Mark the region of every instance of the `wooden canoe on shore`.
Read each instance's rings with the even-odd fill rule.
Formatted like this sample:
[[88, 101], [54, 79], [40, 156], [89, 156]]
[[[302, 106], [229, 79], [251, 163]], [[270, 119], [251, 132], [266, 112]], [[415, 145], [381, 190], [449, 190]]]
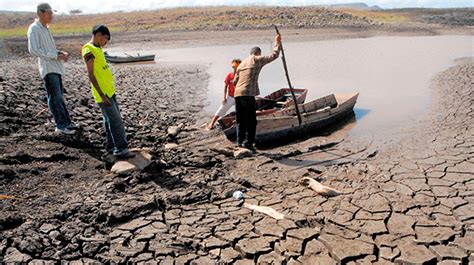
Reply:
[[[352, 93], [344, 93], [332, 94], [304, 104], [299, 104], [299, 108], [303, 124], [299, 125], [298, 118], [294, 106], [289, 107], [273, 113], [257, 117], [256, 143], [263, 143], [280, 138], [307, 134], [317, 129], [319, 129], [343, 119], [347, 115], [353, 112], [359, 93], [356, 92]], [[236, 130], [234, 126], [223, 130], [228, 139], [235, 139], [236, 135]]]
[[[257, 116], [267, 115], [268, 114], [273, 113], [288, 107], [294, 104], [293, 101], [290, 90], [289, 88], [282, 88], [262, 98], [256, 98], [256, 102]], [[222, 130], [228, 129], [235, 125], [236, 116], [235, 112], [231, 112], [218, 120], [220, 126]], [[304, 103], [307, 95], [308, 90], [306, 89], [294, 88], [293, 90], [298, 103], [300, 104]]]
[[155, 55], [140, 55], [134, 56], [130, 55], [126, 56], [114, 56], [106, 54], [105, 55], [106, 61], [110, 63], [124, 63], [139, 62], [150, 61], [154, 61], [155, 57]]

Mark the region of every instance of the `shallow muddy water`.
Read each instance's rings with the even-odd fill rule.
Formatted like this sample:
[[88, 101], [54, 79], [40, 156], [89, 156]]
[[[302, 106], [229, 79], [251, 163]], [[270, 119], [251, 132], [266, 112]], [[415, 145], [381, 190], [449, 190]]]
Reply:
[[[432, 37], [384, 37], [306, 42], [283, 42], [291, 80], [294, 87], [309, 89], [307, 101], [332, 93], [358, 91], [360, 95], [355, 109], [357, 123], [350, 131], [351, 136], [375, 135], [386, 140], [395, 139], [400, 129], [415, 123], [428, 108], [431, 98], [430, 81], [438, 73], [453, 65], [456, 58], [474, 56], [473, 36], [434, 36]], [[235, 45], [233, 46], [215, 46], [157, 50], [151, 49], [141, 50], [140, 53], [150, 52], [156, 54], [157, 67], [163, 64], [198, 64], [207, 66], [210, 75], [208, 95], [209, 103], [205, 110], [211, 115], [218, 107], [222, 99], [224, 85], [223, 81], [226, 74], [231, 71], [230, 63], [233, 58], [245, 59], [253, 45]], [[281, 59], [280, 58], [263, 68], [259, 80], [262, 96], [272, 91], [287, 86]], [[269, 54], [271, 47], [272, 39], [268, 38], [263, 42], [255, 45], [262, 47], [263, 54]], [[116, 53], [122, 52], [118, 47], [110, 50]]]

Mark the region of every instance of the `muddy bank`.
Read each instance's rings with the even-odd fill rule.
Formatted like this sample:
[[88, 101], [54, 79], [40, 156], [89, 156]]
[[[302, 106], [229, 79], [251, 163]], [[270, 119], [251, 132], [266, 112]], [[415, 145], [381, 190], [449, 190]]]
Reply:
[[[325, 263], [374, 262], [398, 262], [421, 263], [447, 260], [462, 263], [473, 262], [474, 205], [473, 148], [474, 141], [472, 89], [470, 82], [474, 68], [473, 60], [466, 60], [438, 75], [432, 84], [435, 95], [429, 114], [413, 127], [404, 131], [400, 142], [382, 149], [373, 147], [370, 137], [349, 142], [344, 135], [354, 121], [348, 120], [325, 135], [261, 150], [252, 157], [236, 160], [231, 155], [232, 145], [217, 131], [203, 132], [195, 126], [201, 122], [207, 79], [204, 69], [189, 65], [180, 69], [149, 65], [113, 66], [120, 105], [132, 147], [148, 148], [154, 157], [152, 164], [143, 172], [118, 175], [110, 174], [100, 158], [103, 135], [99, 111], [92, 101], [82, 62], [69, 63], [65, 82], [67, 103], [74, 119], [83, 129], [77, 138], [54, 136], [41, 84], [37, 76], [35, 60], [2, 61], [1, 102], [1, 155], [0, 188], [2, 212], [0, 216], [1, 235], [0, 254], [3, 261], [62, 260], [72, 261], [131, 262], [149, 261], [206, 264], [220, 262], [252, 263], [257, 262], [307, 262], [321, 261]], [[244, 207], [243, 202], [231, 197], [234, 190], [244, 191], [245, 203], [271, 207], [285, 216], [279, 221]], [[317, 194], [300, 182], [302, 177], [309, 177], [338, 190], [341, 195], [328, 198]], [[167, 127], [184, 123], [184, 130], [174, 139], [166, 134]], [[164, 151], [165, 143], [177, 143], [178, 147]]]
[[140, 174], [110, 175], [107, 169], [111, 166], [101, 161], [104, 135], [99, 109], [92, 100], [84, 66], [80, 61], [69, 63], [64, 79], [66, 101], [73, 120], [81, 128], [77, 137], [56, 136], [47, 108], [44, 89], [38, 77], [35, 59], [0, 62], [3, 73], [1, 81], [1, 125], [0, 190], [2, 211], [0, 215], [1, 244], [0, 251], [5, 261], [11, 260], [11, 253], [4, 247], [15, 246], [20, 251], [34, 258], [55, 259], [67, 259], [82, 257], [93, 257], [106, 251], [110, 242], [83, 238], [107, 238], [111, 226], [159, 209], [166, 209], [168, 204], [186, 204], [202, 200], [208, 200], [211, 196], [210, 188], [200, 179], [211, 178], [218, 173], [211, 171], [214, 167], [219, 168], [221, 162], [208, 152], [199, 150], [163, 151], [164, 143], [179, 140], [168, 137], [167, 127], [183, 123], [183, 135], [193, 130], [192, 126], [200, 117], [207, 86], [207, 76], [202, 68], [195, 66], [184, 67], [177, 69], [144, 65], [126, 66], [112, 66], [116, 81], [118, 99], [131, 147], [149, 149], [155, 158], [148, 170]]

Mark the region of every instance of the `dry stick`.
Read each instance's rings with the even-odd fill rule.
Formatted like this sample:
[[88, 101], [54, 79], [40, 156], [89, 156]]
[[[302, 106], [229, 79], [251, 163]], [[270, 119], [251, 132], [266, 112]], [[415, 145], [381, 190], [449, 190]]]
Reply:
[[284, 219], [284, 214], [281, 213], [270, 207], [265, 206], [251, 205], [253, 204], [244, 203], [244, 205], [243, 206], [249, 209], [265, 214], [278, 220]]
[[34, 117], [35, 118], [39, 117], [40, 115], [48, 110], [48, 108], [45, 108], [43, 109], [37, 113]]
[[[295, 94], [294, 93], [289, 76], [286, 62], [286, 58], [284, 52], [283, 46], [280, 40], [280, 48], [282, 55], [282, 60], [285, 72], [286, 77], [290, 90], [295, 106], [296, 111], [298, 118], [299, 124], [301, 127], [302, 121], [302, 120]], [[279, 31], [276, 25], [274, 26], [277, 33], [278, 34], [280, 35]]]
[[327, 186], [323, 185], [317, 181], [311, 178], [307, 177], [303, 177], [301, 180], [304, 184], [308, 186], [312, 189], [317, 193], [324, 196], [330, 197], [339, 195], [341, 193], [336, 190]]

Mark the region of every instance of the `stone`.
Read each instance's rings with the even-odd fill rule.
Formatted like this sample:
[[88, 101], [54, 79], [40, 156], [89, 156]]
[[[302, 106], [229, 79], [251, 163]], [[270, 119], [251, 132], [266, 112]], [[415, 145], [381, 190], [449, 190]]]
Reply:
[[179, 146], [178, 144], [174, 143], [166, 143], [164, 147], [165, 150], [170, 150], [175, 148]]
[[53, 230], [54, 230], [58, 227], [55, 225], [46, 223], [42, 225], [41, 226], [39, 229], [40, 232], [47, 234]]
[[149, 165], [151, 164], [152, 156], [151, 154], [145, 151], [135, 150], [129, 150], [134, 153], [135, 153], [136, 157], [125, 160], [121, 160], [117, 162], [112, 166], [111, 171], [112, 172], [118, 174], [128, 173], [131, 172], [136, 171], [140, 171], [144, 169]]
[[354, 240], [350, 240], [334, 235], [324, 234], [319, 237], [319, 239], [328, 249], [331, 254], [331, 256], [341, 263], [345, 263], [352, 258], [366, 255], [370, 255], [374, 253], [374, 245], [356, 239]]
[[3, 262], [8, 263], [24, 263], [28, 262], [32, 259], [31, 256], [22, 253], [15, 248], [11, 247], [6, 250]]

